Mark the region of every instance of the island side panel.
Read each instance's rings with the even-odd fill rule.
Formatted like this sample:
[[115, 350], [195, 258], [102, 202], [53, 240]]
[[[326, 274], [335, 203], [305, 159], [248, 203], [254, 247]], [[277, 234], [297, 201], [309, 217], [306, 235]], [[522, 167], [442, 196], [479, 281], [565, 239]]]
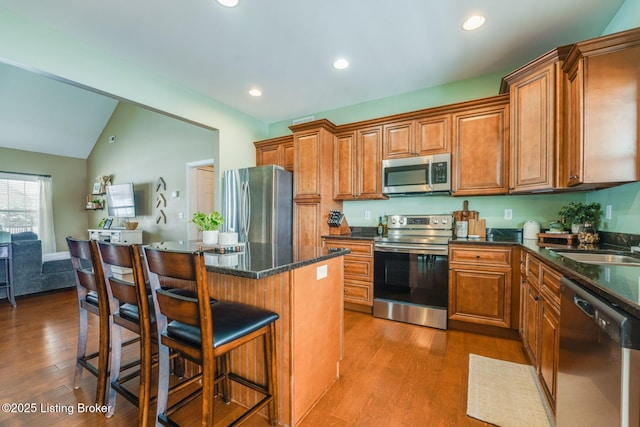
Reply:
[[292, 271], [293, 287], [293, 349], [293, 415], [294, 425], [299, 423], [316, 402], [339, 377], [339, 365], [342, 355], [343, 325], [343, 255], [297, 269]]
[[[291, 270], [261, 279], [252, 279], [218, 273], [208, 272], [211, 296], [218, 299], [245, 303], [265, 308], [278, 313], [279, 318], [276, 322], [276, 345], [278, 393], [278, 419], [279, 425], [293, 426], [292, 402], [291, 327], [292, 312], [291, 305]], [[254, 341], [240, 349], [232, 351], [231, 366], [233, 371], [261, 383], [265, 382], [265, 374], [262, 356], [263, 345], [261, 341]], [[232, 400], [243, 405], [251, 406], [257, 402], [262, 396], [255, 392], [232, 383]], [[266, 417], [266, 410], [260, 412]]]

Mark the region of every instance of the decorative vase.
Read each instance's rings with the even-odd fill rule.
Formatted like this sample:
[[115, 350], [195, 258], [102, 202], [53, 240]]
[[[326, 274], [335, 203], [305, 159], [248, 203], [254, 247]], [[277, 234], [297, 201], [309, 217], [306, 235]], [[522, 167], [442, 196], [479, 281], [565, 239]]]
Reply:
[[578, 230], [578, 239], [580, 244], [583, 245], [587, 244], [592, 245], [599, 241], [599, 236], [595, 227], [590, 223], [586, 223]]
[[203, 243], [209, 245], [213, 245], [218, 243], [219, 231], [220, 230], [206, 230], [202, 232], [203, 234]]
[[571, 227], [571, 233], [574, 234], [578, 234], [580, 229], [583, 225], [584, 224], [572, 224]]

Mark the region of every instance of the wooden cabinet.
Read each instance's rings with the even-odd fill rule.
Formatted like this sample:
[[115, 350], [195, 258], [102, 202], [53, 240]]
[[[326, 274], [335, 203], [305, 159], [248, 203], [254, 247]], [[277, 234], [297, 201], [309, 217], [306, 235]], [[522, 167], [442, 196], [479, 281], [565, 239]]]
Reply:
[[254, 142], [254, 146], [256, 147], [256, 166], [269, 165], [276, 165], [281, 166], [286, 170], [293, 172], [294, 168], [294, 153], [293, 136], [289, 135], [283, 137]]
[[325, 238], [322, 246], [344, 248], [349, 248], [352, 252], [344, 257], [344, 302], [372, 307], [373, 303], [373, 240], [362, 240], [331, 238]]
[[504, 328], [517, 327], [517, 309], [515, 313], [515, 322], [512, 313], [512, 248], [504, 246], [459, 244], [449, 244], [449, 296], [448, 319]]
[[333, 178], [334, 140], [335, 126], [329, 120], [320, 120], [291, 126], [289, 127], [293, 131], [295, 172], [293, 178], [293, 246], [320, 246], [322, 242], [321, 236], [330, 234], [327, 220], [330, 210], [335, 209], [341, 210], [342, 206], [341, 202], [333, 200]]
[[507, 94], [470, 103], [469, 107], [453, 113], [452, 119], [453, 127], [452, 168], [452, 195], [457, 196], [504, 194], [508, 193], [508, 182], [509, 134], [508, 128], [509, 118], [509, 98]]
[[560, 175], [561, 152], [563, 131], [565, 77], [562, 66], [570, 46], [565, 46], [551, 51], [503, 78], [501, 92], [509, 92], [510, 100], [510, 160], [509, 193], [517, 193], [550, 190], [559, 187], [557, 179]]
[[406, 120], [384, 124], [384, 134], [383, 157], [385, 159], [401, 158], [450, 152], [451, 126], [451, 114], [437, 114], [411, 120]]
[[382, 126], [374, 126], [366, 128], [340, 133], [335, 136], [334, 158], [334, 199], [340, 200], [369, 199], [387, 199], [382, 193], [381, 166], [382, 156]]
[[521, 329], [524, 346], [537, 373], [540, 384], [551, 407], [555, 410], [557, 386], [559, 343], [560, 295], [560, 283], [561, 275], [553, 268], [541, 262], [530, 254], [522, 252], [527, 266], [521, 281], [521, 285], [525, 289], [526, 295], [523, 299], [521, 320], [523, 324]]
[[605, 187], [640, 179], [638, 163], [638, 119], [639, 113], [638, 92], [640, 85], [640, 28], [574, 44], [563, 66], [568, 78], [567, 122], [565, 156], [565, 174], [562, 181], [568, 186], [590, 188]]

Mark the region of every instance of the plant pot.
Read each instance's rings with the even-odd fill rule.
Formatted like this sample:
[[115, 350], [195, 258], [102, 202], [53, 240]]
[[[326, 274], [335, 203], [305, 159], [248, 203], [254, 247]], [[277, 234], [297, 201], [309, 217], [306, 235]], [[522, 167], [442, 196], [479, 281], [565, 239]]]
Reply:
[[218, 243], [219, 231], [220, 230], [206, 230], [202, 232], [203, 234], [203, 243], [209, 245], [213, 245]]
[[578, 234], [580, 229], [583, 225], [584, 224], [572, 224], [571, 227], [571, 233], [574, 234]]

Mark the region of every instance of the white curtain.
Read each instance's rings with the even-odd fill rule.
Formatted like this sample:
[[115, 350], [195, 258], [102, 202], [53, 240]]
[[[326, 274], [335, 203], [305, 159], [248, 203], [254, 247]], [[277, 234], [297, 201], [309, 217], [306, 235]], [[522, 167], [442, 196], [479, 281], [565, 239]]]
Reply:
[[56, 252], [56, 245], [54, 229], [52, 202], [52, 181], [51, 177], [38, 177], [40, 201], [39, 206], [39, 230], [38, 234], [42, 243], [42, 252], [47, 253]]

